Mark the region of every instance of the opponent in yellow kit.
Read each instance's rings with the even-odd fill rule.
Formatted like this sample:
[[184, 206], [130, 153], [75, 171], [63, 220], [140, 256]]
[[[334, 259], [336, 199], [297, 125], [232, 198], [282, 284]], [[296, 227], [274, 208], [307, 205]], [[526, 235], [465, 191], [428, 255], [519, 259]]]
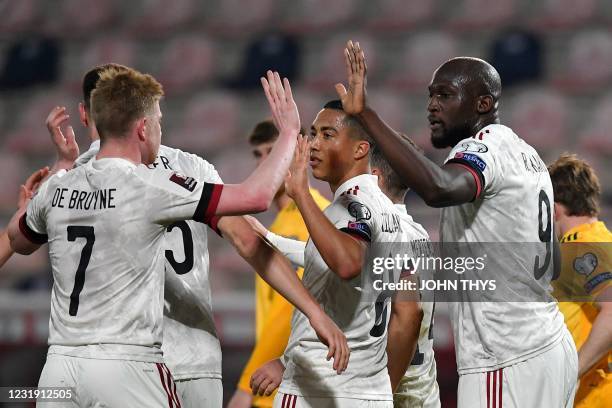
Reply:
[[560, 302], [559, 306], [579, 352], [579, 369], [580, 385], [575, 400], [575, 408], [598, 408], [609, 407], [612, 391], [612, 375], [610, 371], [612, 364], [612, 354], [609, 349], [612, 342], [612, 262], [612, 233], [606, 228], [605, 224], [597, 219], [600, 188], [597, 177], [590, 166], [572, 155], [563, 155], [549, 167], [555, 195], [555, 223], [557, 235], [560, 239], [562, 262], [561, 274], [558, 280], [554, 282], [555, 294]]
[[[265, 363], [282, 355], [286, 348], [291, 328], [291, 319], [294, 309], [292, 305], [273, 289], [262, 279], [257, 276], [255, 284], [255, 324], [256, 328], [255, 345], [250, 358], [241, 375], [238, 385], [238, 389], [227, 408], [244, 408], [252, 406], [259, 408], [271, 408], [276, 392], [269, 396], [251, 396], [250, 378], [254, 371]], [[278, 235], [303, 241], [308, 240], [308, 232], [301, 215], [295, 204], [284, 192], [284, 186], [281, 186], [275, 197], [274, 202], [279, 211], [269, 230]], [[272, 121], [266, 120], [257, 124], [249, 137], [249, 142], [253, 150], [253, 154], [258, 163], [264, 159], [270, 151], [278, 136], [278, 132]], [[329, 201], [316, 190], [311, 189], [311, 193], [319, 207], [323, 209], [329, 205]], [[304, 270], [300, 268], [296, 271], [301, 278]]]

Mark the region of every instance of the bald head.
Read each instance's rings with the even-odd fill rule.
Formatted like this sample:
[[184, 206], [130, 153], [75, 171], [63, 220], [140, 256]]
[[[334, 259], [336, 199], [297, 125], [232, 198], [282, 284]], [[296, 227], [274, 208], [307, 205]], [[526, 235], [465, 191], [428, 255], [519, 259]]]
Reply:
[[470, 57], [457, 57], [449, 60], [442, 64], [433, 75], [451, 79], [458, 87], [463, 87], [466, 91], [474, 93], [474, 96], [487, 95], [491, 95], [496, 102], [501, 97], [501, 80], [498, 72], [492, 65], [482, 59]]

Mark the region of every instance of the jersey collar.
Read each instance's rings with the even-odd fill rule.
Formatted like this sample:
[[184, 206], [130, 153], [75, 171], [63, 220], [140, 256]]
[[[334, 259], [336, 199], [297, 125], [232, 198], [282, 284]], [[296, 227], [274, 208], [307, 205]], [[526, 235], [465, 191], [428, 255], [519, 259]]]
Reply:
[[377, 186], [377, 176], [369, 174], [360, 174], [346, 181], [340, 185], [334, 194], [334, 201], [347, 190], [358, 185], [366, 186], [375, 185]]
[[605, 229], [606, 227], [602, 221], [597, 221], [592, 223], [587, 223], [579, 225], [571, 229], [564, 234], [560, 241], [571, 241], [577, 238], [569, 239], [572, 235], [589, 231]]

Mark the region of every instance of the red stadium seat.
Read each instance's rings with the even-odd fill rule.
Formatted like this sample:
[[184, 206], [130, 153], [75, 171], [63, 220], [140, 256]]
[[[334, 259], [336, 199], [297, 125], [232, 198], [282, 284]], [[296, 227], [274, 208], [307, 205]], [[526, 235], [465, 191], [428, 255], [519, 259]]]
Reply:
[[431, 80], [434, 70], [440, 65], [447, 60], [458, 55], [458, 47], [455, 39], [451, 36], [442, 32], [425, 32], [410, 37], [406, 43], [401, 54], [397, 56], [393, 70], [388, 79], [387, 85], [392, 88], [412, 92], [426, 92], [427, 86]]
[[346, 83], [346, 75], [344, 51], [347, 40], [351, 39], [359, 42], [367, 58], [368, 77], [375, 80], [378, 60], [377, 55], [377, 47], [374, 41], [369, 37], [363, 34], [355, 34], [348, 33], [335, 36], [331, 39], [316, 52], [306, 54], [306, 71], [304, 77], [305, 84], [315, 90], [326, 92], [335, 92], [333, 87], [337, 83], [341, 82]]
[[282, 25], [283, 31], [291, 33], [302, 34], [311, 34], [314, 32], [320, 32], [331, 29], [336, 30], [344, 24], [350, 21], [356, 13], [357, 9], [355, 0], [296, 0], [291, 2], [287, 2]]
[[103, 37], [96, 40], [88, 45], [81, 56], [79, 66], [79, 70], [75, 77], [80, 81], [83, 73], [95, 66], [111, 62], [130, 66], [134, 65], [136, 58], [136, 46], [134, 42], [125, 38], [115, 37]]
[[[113, 0], [66, 0], [61, 3], [61, 8], [62, 18], [58, 20], [59, 26], [54, 29], [59, 36], [68, 37], [80, 37], [84, 35], [94, 35], [97, 31], [107, 27], [117, 16], [116, 2]], [[87, 12], [82, 11], [87, 10]]]
[[457, 14], [448, 21], [449, 28], [456, 30], [477, 30], [493, 28], [498, 29], [502, 26], [512, 23], [516, 13], [516, 0], [499, 0], [495, 1], [483, 0], [465, 0], [462, 2], [457, 2], [456, 5]]
[[397, 93], [378, 88], [375, 88], [368, 91], [368, 103], [376, 109], [382, 116], [386, 123], [394, 129], [398, 131], [406, 133], [406, 131], [409, 127], [408, 119], [409, 115], [406, 99], [401, 95]]
[[569, 42], [566, 61], [562, 61], [560, 65], [566, 70], [552, 80], [553, 84], [569, 92], [591, 91], [600, 89], [603, 86], [608, 85], [612, 77], [612, 34], [604, 30], [594, 30], [581, 32], [571, 38]]
[[[333, 93], [326, 97], [320, 93], [312, 92], [302, 87], [292, 88], [293, 93], [300, 115], [302, 129], [303, 128], [306, 134], [309, 134], [310, 128], [314, 119], [325, 103], [330, 100], [338, 98]], [[266, 105], [264, 115], [270, 116], [268, 107]], [[332, 85], [329, 89], [333, 92]]]
[[590, 120], [584, 121], [590, 125], [578, 135], [578, 146], [584, 151], [594, 155], [607, 155], [612, 157], [612, 97], [608, 97], [595, 106], [597, 107]]
[[194, 0], [175, 0], [171, 1], [157, 0], [140, 0], [132, 2], [130, 6], [133, 10], [137, 10], [138, 14], [132, 17], [132, 21], [128, 22], [129, 31], [137, 36], [161, 36], [172, 33], [173, 31], [187, 28], [194, 21], [198, 14], [198, 3]]
[[20, 109], [21, 115], [17, 120], [17, 125], [13, 131], [8, 133], [5, 142], [4, 148], [10, 152], [20, 154], [49, 156], [53, 154], [54, 150], [49, 138], [47, 130], [45, 126], [45, 121], [52, 108], [56, 106], [67, 106], [70, 117], [70, 122], [78, 135], [80, 126], [78, 120], [78, 113], [74, 102], [76, 98], [59, 89], [46, 89], [31, 99], [29, 105]]
[[0, 178], [0, 191], [3, 191], [0, 195], [0, 210], [10, 213], [14, 212], [17, 206], [17, 202], [19, 187], [26, 179], [29, 175], [26, 167], [24, 158], [18, 154], [14, 154], [5, 150], [0, 155], [0, 174], [3, 174]]
[[408, 2], [401, 0], [382, 0], [378, 2], [372, 2], [371, 6], [373, 10], [366, 18], [366, 27], [372, 30], [384, 32], [385, 31], [402, 31], [411, 29], [418, 25], [425, 23], [433, 18], [435, 9], [435, 2], [428, 0], [415, 0]]
[[537, 30], [546, 31], [554, 29], [570, 29], [588, 23], [595, 15], [597, 3], [596, 0], [546, 0], [539, 9], [532, 21], [532, 27]]
[[159, 64], [160, 68], [156, 76], [159, 81], [163, 84], [165, 92], [169, 94], [175, 94], [191, 90], [209, 80], [213, 77], [216, 64], [215, 49], [212, 43], [202, 36], [190, 35], [175, 38], [170, 42], [166, 46], [162, 53]]
[[34, 28], [40, 16], [41, 6], [37, 0], [23, 0], [19, 1], [10, 1], [2, 2], [0, 9], [0, 13], [2, 17], [0, 20], [0, 33], [11, 33], [27, 31]]
[[548, 154], [556, 154], [558, 149], [567, 149], [567, 128], [569, 120], [569, 109], [567, 100], [562, 95], [547, 89], [536, 89], [532, 88], [517, 95], [510, 103], [508, 126], [512, 128], [516, 134], [538, 150], [541, 155]]
[[274, 0], [224, 0], [219, 3], [217, 10], [207, 13], [208, 19], [206, 26], [210, 30], [216, 34], [233, 37], [244, 37], [261, 31], [267, 28], [273, 16], [275, 8], [275, 4]]
[[187, 103], [179, 126], [167, 138], [167, 143], [171, 146], [183, 149], [190, 152], [209, 155], [213, 152], [233, 144], [239, 130], [240, 116], [240, 101], [233, 93], [216, 91], [197, 95]]

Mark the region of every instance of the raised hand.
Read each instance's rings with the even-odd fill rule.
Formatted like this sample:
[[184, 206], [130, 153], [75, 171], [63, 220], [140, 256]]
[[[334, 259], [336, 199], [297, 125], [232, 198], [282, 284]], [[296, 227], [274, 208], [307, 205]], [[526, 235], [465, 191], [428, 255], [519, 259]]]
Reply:
[[[51, 137], [52, 141], [55, 146], [58, 157], [58, 162], [62, 162], [64, 168], [69, 168], [79, 155], [79, 149], [72, 126], [68, 125], [69, 114], [67, 114], [66, 107], [59, 107], [59, 106], [52, 109], [46, 120], [46, 125]], [[62, 129], [65, 128], [65, 134]]]
[[366, 96], [367, 68], [365, 60], [365, 55], [358, 42], [353, 43], [351, 40], [348, 40], [344, 53], [348, 84], [348, 92], [343, 84], [339, 83], [334, 86], [343, 105], [343, 109], [347, 114], [354, 115], [360, 114], [366, 108]]
[[269, 70], [267, 73], [267, 78], [262, 77], [261, 82], [272, 113], [273, 121], [281, 135], [284, 131], [288, 132], [292, 135], [297, 135], [300, 130], [300, 121], [298, 109], [293, 98], [290, 84], [287, 78], [281, 79], [278, 72], [273, 72]]
[[254, 395], [267, 396], [271, 395], [274, 390], [280, 385], [285, 368], [279, 359], [275, 359], [266, 363], [256, 370], [251, 377], [250, 382], [250, 386]]
[[310, 324], [315, 331], [320, 341], [328, 347], [328, 353], [326, 358], [328, 361], [333, 357], [333, 369], [339, 374], [346, 370], [349, 361], [350, 351], [345, 335], [338, 327], [329, 316], [322, 312], [309, 319]]
[[307, 169], [310, 157], [310, 146], [311, 144], [308, 138], [298, 134], [298, 142], [294, 153], [294, 157], [285, 180], [285, 190], [289, 197], [296, 200], [299, 195], [309, 191], [309, 187]]
[[268, 232], [269, 232], [265, 226], [254, 217], [249, 215], [243, 215], [244, 219], [250, 224], [254, 231], [261, 235], [265, 237]]
[[18, 208], [20, 209], [25, 208], [27, 204], [34, 194], [38, 189], [43, 180], [47, 177], [49, 173], [49, 167], [45, 167], [39, 170], [38, 170], [31, 175], [30, 176], [23, 185], [20, 186], [18, 201]]

